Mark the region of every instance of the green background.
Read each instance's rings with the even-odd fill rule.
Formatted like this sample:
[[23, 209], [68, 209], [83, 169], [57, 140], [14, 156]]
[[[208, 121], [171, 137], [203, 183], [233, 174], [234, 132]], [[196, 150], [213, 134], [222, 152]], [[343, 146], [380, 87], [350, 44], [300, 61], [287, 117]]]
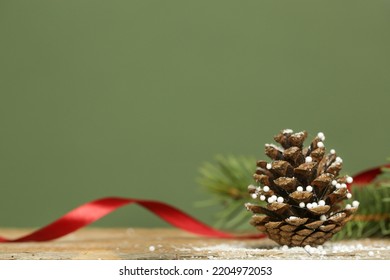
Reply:
[[[0, 1], [0, 227], [33, 227], [45, 224], [81, 203], [104, 196], [122, 196], [163, 200], [189, 212], [201, 220], [212, 223], [212, 210], [195, 208], [194, 203], [209, 197], [197, 184], [198, 168], [205, 161], [211, 161], [216, 154], [249, 155], [264, 159], [263, 148], [280, 129], [307, 130], [311, 136], [322, 130], [325, 134], [327, 147], [336, 149], [344, 161], [344, 170], [350, 174], [383, 163], [389, 155], [390, 130], [388, 126], [390, 93], [390, 1], [314, 1], [181, 1], [79, 1], [18, 1]], [[162, 226], [167, 225], [137, 206], [130, 206], [106, 217], [94, 225], [107, 226]]]

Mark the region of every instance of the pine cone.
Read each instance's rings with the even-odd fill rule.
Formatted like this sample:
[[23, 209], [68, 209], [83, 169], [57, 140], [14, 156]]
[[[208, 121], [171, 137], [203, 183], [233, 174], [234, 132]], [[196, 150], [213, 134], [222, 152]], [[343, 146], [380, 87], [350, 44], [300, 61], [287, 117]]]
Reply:
[[274, 140], [279, 143], [281, 147], [271, 144], [265, 144], [265, 154], [272, 159], [271, 163], [261, 160], [257, 161], [257, 168], [253, 177], [259, 186], [251, 185], [247, 188], [253, 199], [267, 202], [265, 207], [250, 203], [245, 204], [247, 209], [254, 213], [250, 223], [280, 245], [297, 246], [315, 246], [320, 245], [331, 238], [336, 233], [350, 220], [360, 204], [356, 201], [343, 207], [340, 202], [345, 199], [350, 199], [352, 195], [347, 188], [347, 184], [353, 183], [352, 177], [346, 176], [339, 177], [339, 173], [342, 167], [342, 159], [336, 156], [336, 152], [332, 149], [329, 154], [325, 154], [324, 142], [325, 138], [324, 133], [319, 133], [311, 143], [309, 147], [303, 148], [303, 144], [307, 136], [307, 131], [295, 133], [290, 129], [285, 129], [275, 136]]

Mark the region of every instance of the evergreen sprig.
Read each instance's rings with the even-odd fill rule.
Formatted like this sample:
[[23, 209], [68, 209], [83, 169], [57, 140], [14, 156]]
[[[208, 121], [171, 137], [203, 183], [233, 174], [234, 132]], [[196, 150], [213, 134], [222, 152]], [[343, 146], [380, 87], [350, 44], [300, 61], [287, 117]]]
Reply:
[[222, 205], [222, 209], [216, 213], [215, 226], [220, 228], [231, 229], [249, 229], [248, 218], [248, 212], [244, 209], [243, 205], [249, 198], [247, 187], [252, 182], [253, 164], [256, 160], [252, 157], [224, 156], [220, 155], [215, 157], [215, 162], [205, 162], [200, 168], [199, 184], [208, 192], [213, 195], [209, 200], [198, 202], [196, 205], [202, 207], [207, 206]]
[[[199, 183], [204, 189], [212, 195], [210, 200], [198, 203], [198, 206], [222, 205], [222, 209], [216, 213], [215, 218], [216, 221], [215, 226], [221, 228], [235, 230], [251, 229], [249, 222], [251, 215], [244, 207], [244, 204], [250, 200], [250, 196], [248, 193], [248, 187], [253, 181], [252, 176], [254, 171], [256, 160], [252, 157], [227, 155], [225, 156], [220, 155], [215, 158], [215, 163], [207, 162], [201, 166], [200, 171]], [[382, 174], [376, 178], [373, 182], [365, 186], [354, 186], [352, 189], [353, 198], [360, 202], [359, 210], [355, 215], [354, 219], [346, 224], [342, 231], [337, 234], [334, 239], [360, 238], [377, 237], [390, 237], [390, 168], [383, 168]]]
[[346, 224], [342, 231], [335, 236], [336, 239], [354, 238], [383, 237], [390, 237], [390, 168], [382, 168], [382, 174], [373, 182], [364, 186], [355, 186], [351, 189], [354, 198], [360, 202], [359, 208], [353, 220]]

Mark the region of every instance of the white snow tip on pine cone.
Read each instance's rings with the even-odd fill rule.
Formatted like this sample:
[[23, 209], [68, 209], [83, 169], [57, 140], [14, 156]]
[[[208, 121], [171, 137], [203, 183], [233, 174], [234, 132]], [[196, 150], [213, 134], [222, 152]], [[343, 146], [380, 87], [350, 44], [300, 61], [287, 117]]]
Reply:
[[326, 221], [327, 219], [328, 218], [324, 215], [321, 215], [320, 218], [321, 221]]
[[261, 201], [265, 201], [266, 197], [263, 195], [261, 195], [260, 198]]
[[300, 202], [299, 205], [299, 207], [304, 208], [305, 207], [305, 203], [304, 202]]
[[292, 134], [293, 132], [293, 130], [291, 129], [284, 129], [283, 132], [283, 134]]
[[290, 220], [295, 220], [299, 218], [295, 216], [291, 216], [287, 219]]
[[275, 202], [273, 198], [274, 197], [269, 197], [267, 200], [268, 203], [272, 203]]
[[325, 206], [325, 201], [324, 200], [320, 200], [318, 203], [319, 206]]
[[350, 204], [346, 204], [345, 209], [351, 209], [351, 205]]
[[317, 145], [318, 148], [323, 148], [324, 147], [324, 143], [322, 142], [318, 142]]
[[251, 194], [251, 197], [254, 199], [258, 198], [257, 197], [257, 195], [258, 194], [255, 193]]
[[309, 185], [309, 186], [306, 187], [306, 191], [311, 192], [313, 191], [313, 187]]
[[342, 188], [341, 187], [341, 184], [339, 183], [338, 183], [334, 186], [338, 189]]
[[320, 137], [321, 141], [324, 141], [325, 140], [325, 136], [323, 132], [319, 132], [317, 135], [319, 139]]
[[318, 206], [319, 205], [315, 202], [312, 203], [312, 208], [314, 208]]
[[284, 202], [284, 198], [282, 197], [278, 197], [277, 200], [278, 203], [283, 203]]
[[311, 163], [312, 161], [312, 157], [309, 156], [305, 158], [305, 162], [307, 163]]
[[336, 180], [332, 180], [331, 184], [334, 186], [338, 185], [337, 184], [337, 181]]
[[271, 163], [267, 163], [266, 165], [266, 169], [270, 170], [272, 168], [272, 164]]
[[269, 186], [264, 186], [263, 189], [264, 192], [269, 192], [270, 190]]
[[351, 193], [347, 193], [346, 197], [349, 199], [353, 198], [352, 197], [352, 194]]
[[249, 203], [245, 203], [244, 205], [247, 210], [249, 211], [249, 207], [253, 204]]
[[311, 203], [307, 203], [307, 206], [306, 204], [307, 209], [312, 209], [313, 207]]
[[331, 149], [330, 152], [330, 154], [336, 154], [336, 153], [335, 149]]
[[347, 185], [344, 183], [342, 183], [341, 186], [341, 188], [347, 188]]
[[340, 157], [336, 157], [336, 161], [335, 159], [336, 163], [342, 163], [343, 161]]
[[302, 192], [303, 191], [303, 187], [302, 186], [298, 186], [297, 189], [298, 192]]
[[352, 204], [352, 206], [356, 208], [357, 207], [358, 207], [360, 203], [358, 202], [360, 201], [353, 201]]
[[353, 178], [349, 176], [346, 178], [346, 182], [349, 184], [351, 184], [353, 182]]

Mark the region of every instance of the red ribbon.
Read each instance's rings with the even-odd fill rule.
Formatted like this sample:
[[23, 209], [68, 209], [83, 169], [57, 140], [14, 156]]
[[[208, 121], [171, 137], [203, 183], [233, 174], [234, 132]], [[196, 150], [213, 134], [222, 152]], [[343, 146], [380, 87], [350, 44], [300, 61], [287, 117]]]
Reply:
[[[82, 205], [74, 209], [50, 224], [22, 237], [14, 239], [8, 239], [0, 236], [0, 242], [27, 242], [34, 241], [38, 242], [45, 241], [49, 241], [64, 236], [92, 223], [121, 207], [130, 204], [137, 204], [147, 209], [175, 227], [195, 234], [209, 237], [220, 238], [264, 238], [266, 235], [259, 234], [240, 235], [222, 231], [213, 228], [205, 224], [176, 208], [165, 203], [157, 201], [115, 197], [109, 197], [92, 201]], [[365, 184], [370, 182], [381, 173], [382, 167], [390, 167], [390, 164], [381, 167], [377, 167], [357, 174], [354, 178], [354, 184]]]
[[373, 181], [376, 177], [382, 173], [382, 169], [385, 168], [390, 168], [390, 164], [386, 164], [388, 165], [385, 165], [377, 167], [367, 170], [360, 172], [354, 176], [353, 177], [353, 185], [358, 184], [358, 185], [362, 185], [367, 184]]

